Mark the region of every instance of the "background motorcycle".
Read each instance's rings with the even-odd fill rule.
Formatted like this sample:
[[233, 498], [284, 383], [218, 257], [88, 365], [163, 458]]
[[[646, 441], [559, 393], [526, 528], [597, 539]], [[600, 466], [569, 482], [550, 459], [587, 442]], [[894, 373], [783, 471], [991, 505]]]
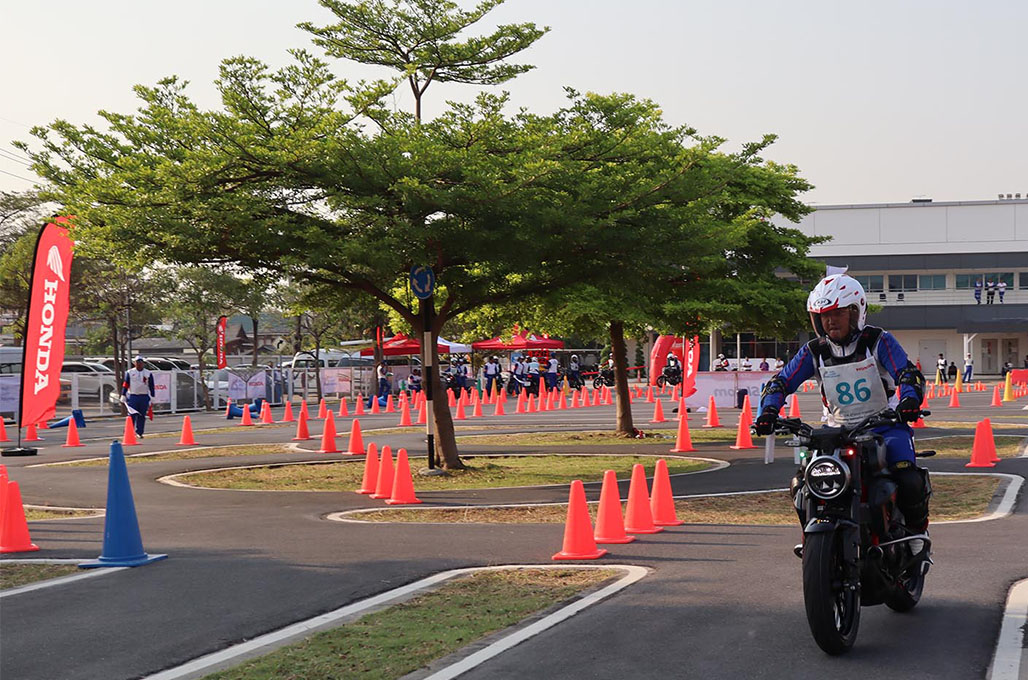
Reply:
[[682, 372], [680, 368], [669, 368], [665, 366], [661, 374], [657, 379], [657, 386], [662, 389], [667, 384], [672, 386], [676, 386], [682, 382]]
[[[814, 429], [797, 419], [779, 419], [775, 432], [795, 435], [786, 445], [807, 447], [811, 453], [802, 466], [802, 485], [796, 492], [793, 501], [806, 519], [803, 544], [794, 550], [802, 558], [803, 590], [807, 620], [814, 639], [822, 650], [833, 655], [849, 651], [857, 637], [861, 606], [883, 604], [900, 613], [914, 608], [921, 598], [926, 574], [932, 562], [930, 555], [931, 541], [927, 534], [913, 533], [905, 526], [896, 502], [898, 488], [887, 467], [884, 438], [872, 429], [900, 422], [895, 412], [890, 409], [870, 416], [854, 427], [825, 427]], [[924, 549], [912, 556], [908, 543], [913, 539], [924, 540]], [[926, 493], [931, 493], [926, 470], [917, 468], [925, 477]], [[916, 457], [931, 457], [935, 451], [922, 451]]]

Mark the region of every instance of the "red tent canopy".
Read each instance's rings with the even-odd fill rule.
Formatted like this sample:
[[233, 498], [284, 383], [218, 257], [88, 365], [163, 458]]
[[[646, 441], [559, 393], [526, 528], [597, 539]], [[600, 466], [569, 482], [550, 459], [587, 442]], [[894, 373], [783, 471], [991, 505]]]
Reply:
[[[421, 346], [419, 341], [402, 333], [398, 333], [382, 344], [383, 356], [393, 356], [415, 354], [420, 354]], [[437, 346], [438, 353], [443, 354], [453, 352], [463, 353], [468, 351], [468, 345], [453, 344], [441, 339]], [[360, 356], [374, 356], [374, 348], [366, 348], [360, 352]]]
[[504, 342], [500, 336], [485, 340], [472, 343], [472, 349], [486, 351], [510, 351], [544, 349], [564, 349], [565, 343], [556, 339], [540, 337], [523, 331], [514, 335], [509, 342]]

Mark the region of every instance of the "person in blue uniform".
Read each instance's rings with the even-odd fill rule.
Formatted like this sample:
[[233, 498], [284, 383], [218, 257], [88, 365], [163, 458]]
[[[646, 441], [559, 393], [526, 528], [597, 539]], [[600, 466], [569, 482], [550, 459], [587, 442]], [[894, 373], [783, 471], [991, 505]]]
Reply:
[[152, 373], [144, 367], [144, 360], [143, 356], [137, 356], [134, 363], [134, 367], [126, 373], [122, 387], [122, 400], [130, 409], [129, 413], [133, 422], [136, 434], [141, 439], [144, 435], [145, 422], [151, 399], [154, 395], [154, 381]]

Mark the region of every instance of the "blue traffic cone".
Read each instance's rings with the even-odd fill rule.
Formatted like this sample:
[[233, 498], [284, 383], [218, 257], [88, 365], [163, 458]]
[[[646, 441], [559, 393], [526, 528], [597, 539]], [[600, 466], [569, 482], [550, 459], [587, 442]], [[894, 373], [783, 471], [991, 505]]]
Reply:
[[113, 441], [110, 449], [108, 491], [102, 553], [97, 560], [80, 563], [79, 568], [116, 567], [135, 567], [166, 558], [167, 554], [151, 555], [144, 552], [121, 442]]
[[64, 418], [47, 426], [50, 428], [54, 428], [67, 427], [70, 420], [74, 419], [77, 427], [81, 429], [86, 427], [86, 423], [84, 419], [83, 412], [78, 409], [72, 410], [72, 415]]

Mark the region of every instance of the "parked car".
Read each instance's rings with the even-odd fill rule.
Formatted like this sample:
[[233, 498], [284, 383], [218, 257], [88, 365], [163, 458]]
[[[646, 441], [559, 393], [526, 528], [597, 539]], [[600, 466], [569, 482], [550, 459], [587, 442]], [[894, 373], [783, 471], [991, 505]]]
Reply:
[[62, 363], [61, 377], [69, 380], [69, 384], [73, 384], [75, 379], [71, 378], [71, 374], [77, 374], [79, 399], [85, 398], [90, 400], [105, 401], [109, 400], [111, 395], [120, 393], [114, 372], [109, 368], [101, 364], [82, 361], [66, 361]]

